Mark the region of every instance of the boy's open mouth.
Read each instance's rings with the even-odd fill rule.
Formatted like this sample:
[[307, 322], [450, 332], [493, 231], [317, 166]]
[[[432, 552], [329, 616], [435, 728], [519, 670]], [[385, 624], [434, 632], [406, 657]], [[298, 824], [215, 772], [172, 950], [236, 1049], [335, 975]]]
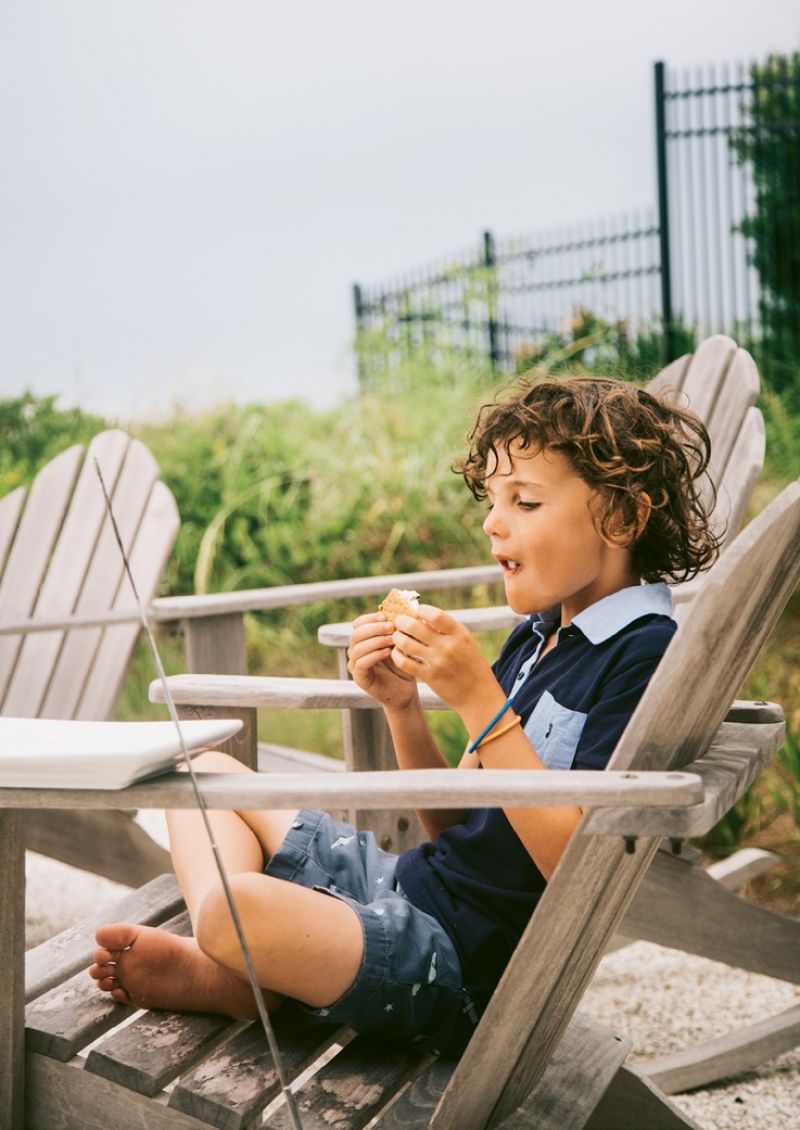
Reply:
[[501, 556], [496, 557], [504, 572], [511, 573], [518, 571], [521, 567], [520, 563], [512, 559]]

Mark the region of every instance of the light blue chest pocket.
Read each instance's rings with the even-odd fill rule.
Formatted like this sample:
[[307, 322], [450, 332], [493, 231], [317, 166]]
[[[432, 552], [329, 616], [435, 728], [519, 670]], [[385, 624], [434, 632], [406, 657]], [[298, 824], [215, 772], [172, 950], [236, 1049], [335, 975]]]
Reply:
[[537, 754], [550, 769], [571, 769], [577, 746], [587, 717], [585, 713], [568, 709], [560, 705], [549, 692], [545, 691], [530, 716], [524, 728], [527, 737]]

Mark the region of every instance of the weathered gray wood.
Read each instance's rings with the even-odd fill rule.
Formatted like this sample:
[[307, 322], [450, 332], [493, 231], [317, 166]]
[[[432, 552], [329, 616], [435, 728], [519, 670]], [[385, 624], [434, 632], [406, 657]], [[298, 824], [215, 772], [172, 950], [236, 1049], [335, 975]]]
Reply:
[[84, 1070], [72, 1063], [66, 1064], [40, 1054], [29, 1053], [27, 1057], [28, 1089], [25, 1130], [140, 1130], [208, 1130], [207, 1123], [167, 1107], [161, 1097], [153, 1099], [138, 1095], [109, 1081]]
[[748, 505], [764, 464], [766, 452], [766, 443], [763, 416], [757, 408], [751, 408], [745, 416], [723, 475], [717, 482], [718, 486], [717, 503], [713, 518], [714, 529], [723, 532], [728, 543], [738, 533], [744, 522]]
[[152, 1097], [185, 1071], [190, 1070], [225, 1034], [239, 1027], [235, 1021], [220, 1015], [156, 1011], [145, 1013], [130, 1024], [113, 1031], [88, 1053], [85, 1070], [101, 1076], [137, 1093]]
[[[79, 1051], [136, 1010], [131, 1006], [116, 1002], [108, 995], [92, 989], [85, 969], [81, 971], [61, 984], [34, 999], [25, 1009], [26, 1046], [29, 1051], [39, 1052], [66, 1063]], [[162, 928], [184, 936], [191, 932], [186, 911], [162, 924]]]
[[[798, 581], [800, 565], [800, 483], [792, 483], [752, 521], [710, 571], [693, 607], [692, 617], [680, 625], [668, 652], [670, 662], [662, 663], [643, 696], [609, 764], [609, 768], [683, 767], [707, 748], [729, 708], [735, 694]], [[676, 704], [686, 702], [689, 725], [676, 726]], [[692, 710], [688, 712], [687, 688], [691, 688]], [[681, 743], [675, 748], [678, 733]]]
[[218, 674], [246, 674], [247, 668], [245, 643], [244, 616], [241, 611], [226, 614], [199, 618], [186, 618], [180, 622], [185, 638], [186, 664], [188, 672], [206, 672]]
[[731, 453], [749, 409], [754, 406], [758, 397], [760, 385], [758, 370], [751, 356], [746, 350], [738, 348], [725, 375], [724, 385], [718, 393], [707, 427], [711, 443], [711, 458], [708, 471], [713, 482], [719, 482], [728, 464]]
[[27, 812], [24, 819], [26, 848], [75, 867], [127, 885], [140, 885], [171, 869], [170, 854], [149, 836], [145, 830], [132, 819], [130, 812], [77, 812], [63, 810], [54, 819], [53, 812]]
[[[127, 578], [123, 582], [124, 565], [111, 522], [107, 516], [99, 485], [95, 478], [93, 491], [98, 527], [97, 537], [88, 544], [84, 575], [72, 609], [76, 614], [111, 609], [121, 583], [127, 584]], [[151, 490], [158, 476], [158, 466], [147, 448], [138, 441], [130, 441], [124, 433], [117, 433], [115, 437], [122, 454], [122, 465], [113, 488], [112, 503], [114, 515], [126, 553], [130, 557]], [[102, 637], [102, 630], [96, 628], [66, 633], [39, 713], [44, 718], [74, 718]], [[87, 452], [87, 464], [94, 474], [93, 451]], [[148, 602], [152, 594], [148, 587], [142, 594], [143, 601]]]
[[674, 1094], [700, 1087], [756, 1068], [761, 1064], [796, 1046], [800, 1039], [800, 1004], [796, 1004], [779, 1014], [704, 1044], [639, 1063], [638, 1068], [656, 1086], [667, 1094]]
[[0, 500], [0, 578], [2, 576], [8, 552], [14, 536], [27, 492], [25, 488], [19, 487]]
[[724, 723], [707, 753], [700, 759], [685, 766], [687, 772], [695, 773], [703, 780], [703, 799], [687, 813], [679, 812], [669, 813], [654, 807], [632, 815], [629, 822], [612, 812], [595, 811], [587, 822], [587, 830], [595, 834], [614, 834], [618, 835], [657, 834], [683, 838], [697, 837], [709, 832], [751, 785], [781, 747], [785, 736], [785, 724], [768, 724]]
[[236, 612], [257, 611], [291, 607], [326, 601], [349, 599], [358, 596], [384, 595], [393, 587], [417, 589], [422, 592], [453, 587], [462, 587], [502, 583], [502, 571], [497, 565], [471, 567], [374, 576], [204, 595], [159, 598], [153, 602], [153, 614], [157, 620], [170, 621], [199, 617], [225, 615]]
[[[173, 495], [162, 481], [153, 484], [130, 556], [130, 567], [143, 603], [146, 607], [156, 591], [179, 527], [179, 519]], [[75, 717], [86, 719], [110, 717], [113, 713], [139, 632], [139, 624], [133, 622], [106, 627], [96, 650], [94, 661], [85, 683]], [[136, 611], [136, 603], [129, 582], [121, 579], [113, 605], [114, 611], [128, 613]]]
[[581, 1130], [619, 1070], [631, 1046], [629, 1041], [587, 1017], [576, 1014], [571, 1020], [538, 1085], [518, 1109], [501, 1123], [503, 1130]]
[[[61, 528], [64, 513], [82, 458], [82, 448], [75, 446], [55, 457], [36, 477], [30, 489], [0, 584], [0, 614], [5, 619], [27, 617], [32, 614], [43, 578], [50, 561], [54, 543]], [[4, 703], [7, 691], [23, 641], [22, 637], [4, 636], [0, 638], [0, 706]]]
[[[207, 807], [237, 809], [319, 807], [328, 802], [363, 809], [391, 804], [436, 808], [480, 806], [555, 806], [579, 803], [587, 807], [619, 805], [635, 807], [650, 803], [663, 807], [663, 798], [669, 798], [669, 806], [694, 805], [703, 794], [699, 776], [681, 771], [640, 773], [631, 771], [598, 773], [591, 770], [555, 770], [539, 773], [523, 770], [482, 770], [479, 774], [448, 769], [345, 772], [319, 775], [306, 773], [262, 775], [197, 773]], [[66, 807], [104, 809], [126, 803], [138, 808], [193, 808], [196, 803], [188, 775], [178, 772], [120, 790], [39, 789], [13, 788], [0, 789], [0, 807], [48, 809]]]
[[[169, 1102], [170, 1108], [189, 1114], [222, 1130], [244, 1130], [280, 1090], [278, 1075], [259, 1023], [252, 1023], [226, 1040], [194, 1070], [184, 1074], [175, 1087]], [[325, 1052], [342, 1032], [334, 1025], [324, 1025], [287, 1004], [272, 1019], [286, 1075], [291, 1081]], [[348, 1033], [342, 1036], [346, 1042], [352, 1034]]]
[[[360, 1035], [313, 1076], [297, 1096], [298, 1107], [304, 1130], [361, 1130], [418, 1070], [419, 1057]], [[291, 1130], [292, 1123], [285, 1106], [264, 1124], [270, 1130]]]
[[681, 391], [691, 410], [705, 421], [710, 421], [726, 377], [737, 351], [737, 344], [727, 336], [717, 334], [704, 340], [690, 359], [681, 387]]
[[657, 841], [640, 840], [635, 854], [628, 854], [622, 841], [584, 835], [578, 828], [572, 838], [452, 1078], [431, 1123], [431, 1130], [467, 1125], [476, 1127], [495, 1126], [511, 1114], [538, 1084], [617, 923], [656, 850]]
[[77, 923], [25, 953], [25, 1000], [32, 1000], [80, 970], [88, 968], [95, 945], [94, 934], [98, 926], [115, 921], [159, 925], [176, 915], [183, 907], [183, 899], [173, 874], [165, 874], [111, 904], [103, 904]]
[[652, 394], [660, 393], [667, 390], [680, 391], [691, 359], [691, 354], [686, 354], [669, 363], [648, 383], [647, 388]]
[[[105, 508], [93, 460], [98, 459], [110, 491], [114, 489], [129, 440], [122, 431], [108, 431], [95, 436], [88, 448], [87, 457], [78, 476], [63, 523], [36, 600], [36, 614], [50, 616], [73, 612], [79, 599], [105, 516]], [[23, 717], [34, 717], [40, 712], [64, 641], [63, 632], [52, 632], [26, 636], [19, 653], [3, 706], [4, 713]]]
[[[343, 709], [380, 710], [379, 703], [347, 679], [313, 679], [271, 676], [223, 676], [196, 674], [169, 676], [170, 692], [175, 703], [181, 705], [216, 707], [230, 706], [317, 709]], [[425, 709], [444, 708], [444, 704], [426, 688], [420, 687], [420, 695]], [[157, 680], [149, 686], [149, 700], [155, 703], [164, 703], [164, 690]]]
[[621, 929], [626, 936], [639, 938], [699, 955], [756, 973], [800, 984], [800, 922], [741, 899], [712, 878], [704, 871], [660, 852], [651, 866], [647, 881], [638, 890], [627, 912]]
[[243, 707], [210, 707], [189, 705], [176, 707], [179, 718], [202, 720], [208, 718], [214, 719], [223, 718], [241, 719], [244, 725], [233, 737], [219, 745], [219, 749], [232, 755], [252, 769], [256, 769], [258, 765], [257, 732], [257, 717], [255, 709]]
[[66, 1063], [83, 1047], [135, 1011], [132, 1006], [117, 1003], [106, 994], [91, 990], [85, 970], [33, 1000], [25, 1009], [26, 1050], [38, 1052]]
[[8, 812], [0, 808], [0, 953], [0, 969], [3, 975], [0, 981], [0, 1078], [0, 1125], [11, 1130], [23, 1130], [25, 1085], [24, 1042], [24, 967], [25, 891], [24, 842], [21, 814]]
[[622, 1066], [614, 1078], [606, 1093], [586, 1125], [586, 1130], [702, 1130], [697, 1123], [672, 1102], [649, 1081], [632, 1068]]
[[728, 890], [733, 891], [737, 890], [747, 882], [775, 866], [780, 860], [780, 856], [775, 853], [755, 848], [744, 848], [725, 858], [709, 865], [706, 869], [706, 873]]

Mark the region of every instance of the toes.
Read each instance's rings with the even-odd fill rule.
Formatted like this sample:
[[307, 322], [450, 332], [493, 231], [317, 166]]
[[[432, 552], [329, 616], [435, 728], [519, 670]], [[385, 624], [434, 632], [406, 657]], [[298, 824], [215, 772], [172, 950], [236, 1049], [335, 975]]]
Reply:
[[132, 1004], [131, 999], [125, 989], [118, 985], [110, 990], [112, 998], [119, 1003], [128, 1004]]
[[99, 980], [105, 977], [114, 977], [116, 974], [116, 965], [113, 963], [94, 963], [88, 970], [89, 975], [95, 980]]
[[93, 952], [92, 959], [94, 964], [99, 965], [113, 964], [117, 961], [120, 950], [113, 951], [103, 948], [98, 948]]
[[95, 937], [98, 947], [111, 953], [129, 948], [134, 944], [141, 931], [141, 927], [130, 923], [117, 923], [100, 927], [96, 932]]

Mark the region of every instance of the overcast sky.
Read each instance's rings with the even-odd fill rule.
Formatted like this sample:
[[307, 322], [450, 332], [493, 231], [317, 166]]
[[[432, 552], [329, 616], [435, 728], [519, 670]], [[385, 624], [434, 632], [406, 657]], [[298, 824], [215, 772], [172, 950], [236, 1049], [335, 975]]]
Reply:
[[0, 0], [0, 398], [31, 390], [123, 418], [167, 410], [173, 400], [197, 406], [221, 399], [273, 400], [292, 395], [327, 404], [353, 389], [351, 284], [377, 281], [473, 245], [485, 228], [510, 236], [645, 207], [654, 201], [652, 63], [659, 58], [680, 69], [710, 62], [738, 62], [800, 47], [800, 14], [792, 0], [673, 0], [667, 5], [618, 0], [539, 3], [521, 0], [191, 0]]

